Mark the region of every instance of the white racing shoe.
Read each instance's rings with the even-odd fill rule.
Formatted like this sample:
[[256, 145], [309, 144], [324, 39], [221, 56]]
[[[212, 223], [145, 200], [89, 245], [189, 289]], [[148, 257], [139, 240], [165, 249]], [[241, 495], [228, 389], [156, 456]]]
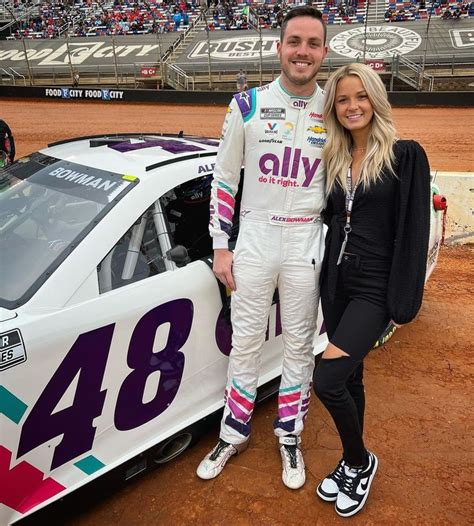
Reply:
[[279, 447], [282, 460], [282, 479], [284, 484], [291, 489], [298, 489], [304, 485], [306, 479], [305, 470], [305, 466], [302, 453], [299, 447], [302, 439], [298, 436], [291, 435], [283, 437], [279, 437]]
[[249, 442], [248, 440], [242, 444], [234, 445], [220, 439], [218, 443], [201, 462], [198, 467], [196, 473], [202, 479], [207, 480], [215, 478], [221, 473], [230, 457], [245, 451]]

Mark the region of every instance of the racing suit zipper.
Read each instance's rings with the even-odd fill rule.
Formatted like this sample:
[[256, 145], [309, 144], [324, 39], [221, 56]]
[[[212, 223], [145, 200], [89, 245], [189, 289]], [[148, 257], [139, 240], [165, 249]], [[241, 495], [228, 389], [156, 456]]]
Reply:
[[[299, 140], [301, 135], [301, 130], [298, 128], [300, 117], [302, 110], [298, 109], [296, 112], [296, 117], [294, 126], [297, 133], [293, 133], [292, 148], [292, 157], [296, 156], [295, 145], [298, 144], [302, 144], [302, 141]], [[298, 187], [293, 188], [291, 185], [286, 188], [286, 208], [285, 212], [291, 215], [293, 208], [293, 203]], [[297, 182], [299, 179], [300, 167], [298, 167], [298, 175]]]

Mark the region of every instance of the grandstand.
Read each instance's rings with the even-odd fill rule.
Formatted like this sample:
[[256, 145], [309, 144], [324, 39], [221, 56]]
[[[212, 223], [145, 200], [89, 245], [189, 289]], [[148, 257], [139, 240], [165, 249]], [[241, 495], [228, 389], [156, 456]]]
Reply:
[[[0, 84], [49, 85], [71, 85], [75, 75], [80, 86], [94, 86], [193, 89], [233, 89], [236, 71], [243, 66], [252, 85], [271, 80], [278, 74], [279, 66], [274, 47], [284, 13], [294, 5], [275, 0], [256, 3], [216, 0], [207, 5], [207, 0], [148, 0], [140, 3], [129, 0], [64, 0], [60, 3], [31, 0], [0, 0], [0, 37], [4, 39], [0, 52]], [[337, 65], [354, 60], [381, 59], [385, 74], [390, 76], [390, 87], [398, 87], [393, 75], [402, 80], [404, 70], [410, 73], [401, 84], [403, 89], [436, 89], [432, 76], [465, 76], [467, 87], [472, 81], [474, 58], [470, 21], [474, 15], [474, 2], [439, 0], [319, 0], [311, 3], [321, 10], [328, 27], [329, 55], [323, 68], [322, 79]], [[365, 44], [370, 41], [364, 35], [368, 25], [374, 41], [387, 40], [385, 47], [394, 49], [378, 53]], [[417, 43], [413, 50], [399, 51], [405, 36], [397, 24], [401, 23], [413, 34], [410, 38]], [[330, 44], [334, 40], [347, 39], [346, 56]], [[238, 41], [245, 42], [245, 49], [254, 49], [248, 53], [225, 53], [230, 49], [239, 49]], [[249, 10], [255, 14], [259, 26], [251, 28]], [[265, 51], [264, 55], [256, 53], [261, 45]]]
[[[87, 0], [78, 0], [58, 2], [38, 2], [34, 0], [0, 0], [0, 37], [11, 39], [57, 38], [67, 33], [71, 37], [118, 35], [134, 35], [185, 31], [200, 14], [201, 6], [195, 1], [177, 0], [171, 3], [156, 0], [141, 2], [130, 0], [110, 0], [102, 2]], [[369, 22], [397, 22], [427, 19], [431, 16], [441, 18], [462, 18], [474, 16], [474, 2], [437, 0], [427, 3], [423, 0], [374, 0], [376, 16]], [[286, 10], [294, 4], [285, 2], [241, 3], [217, 0], [209, 6], [209, 30], [231, 30], [248, 29], [247, 18], [249, 7], [253, 7], [257, 12], [261, 29], [278, 28]], [[320, 9], [327, 24], [364, 24], [369, 4], [364, 0], [327, 0], [311, 2], [314, 6]]]
[[446, 1], [442, 2], [436, 1], [431, 3], [427, 6], [425, 1], [409, 0], [389, 0], [387, 3], [387, 9], [385, 13], [385, 22], [392, 22], [421, 20], [427, 20], [430, 16], [444, 19], [451, 18], [465, 18], [470, 16], [474, 16], [474, 2], [464, 2], [460, 1], [450, 2]]

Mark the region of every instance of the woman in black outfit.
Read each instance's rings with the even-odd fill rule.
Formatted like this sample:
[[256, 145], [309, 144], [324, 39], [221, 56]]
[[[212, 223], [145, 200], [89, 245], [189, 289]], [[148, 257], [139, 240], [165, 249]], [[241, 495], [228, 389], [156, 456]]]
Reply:
[[318, 485], [317, 494], [325, 501], [335, 501], [336, 513], [345, 517], [353, 515], [362, 509], [366, 501], [378, 464], [376, 455], [366, 449], [363, 438], [365, 400], [363, 380], [363, 360], [390, 321], [398, 327], [411, 321], [419, 310], [422, 299], [428, 250], [430, 203], [430, 169], [424, 150], [417, 142], [397, 139], [386, 91], [377, 73], [364, 64], [351, 64], [337, 70], [325, 84], [326, 100], [324, 116], [328, 133], [324, 154], [327, 176], [328, 201], [325, 218], [329, 226], [321, 283], [321, 300], [329, 343], [315, 371], [314, 380], [315, 392], [332, 416], [342, 442], [343, 456], [334, 470]]

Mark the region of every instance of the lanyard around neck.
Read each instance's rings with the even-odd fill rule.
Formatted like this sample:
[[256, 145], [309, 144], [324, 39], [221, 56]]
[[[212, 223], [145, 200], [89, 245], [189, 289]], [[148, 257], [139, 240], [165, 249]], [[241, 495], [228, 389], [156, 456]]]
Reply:
[[354, 198], [359, 182], [359, 180], [353, 187], [352, 174], [352, 170], [349, 166], [346, 178], [346, 185], [347, 187], [345, 205], [346, 203], [346, 223], [344, 227], [344, 231], [345, 235], [337, 261], [337, 266], [341, 263], [350, 232], [352, 231], [351, 222], [351, 217]]

